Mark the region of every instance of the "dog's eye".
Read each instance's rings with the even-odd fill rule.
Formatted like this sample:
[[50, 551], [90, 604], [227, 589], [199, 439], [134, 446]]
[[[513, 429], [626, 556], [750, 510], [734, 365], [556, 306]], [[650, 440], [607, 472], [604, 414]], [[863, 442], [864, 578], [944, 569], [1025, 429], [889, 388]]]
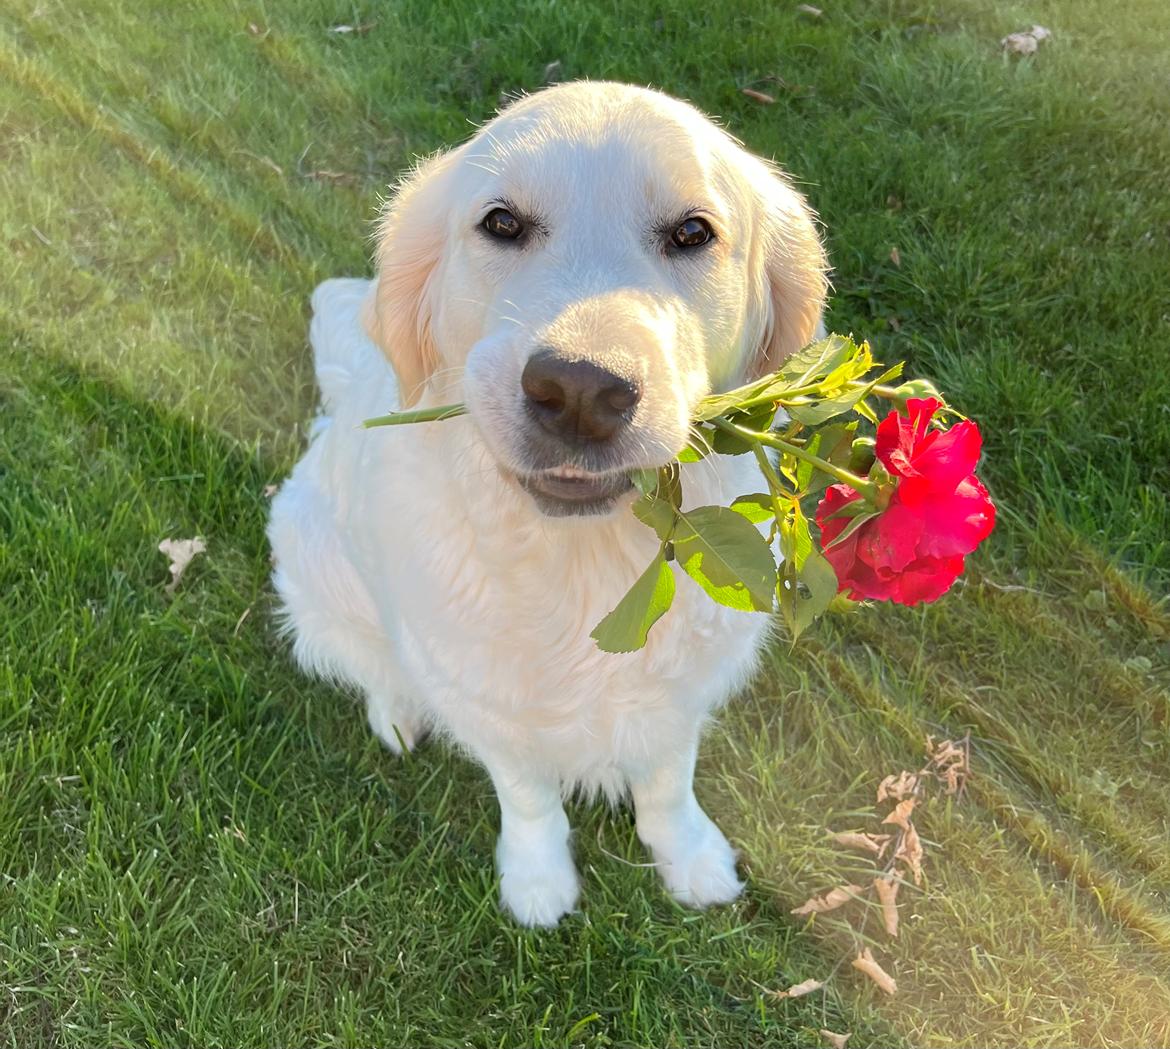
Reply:
[[682, 222], [671, 234], [671, 242], [674, 247], [684, 249], [699, 247], [711, 240], [714, 234], [706, 220], [696, 217], [691, 217]]
[[524, 225], [513, 213], [503, 208], [497, 208], [488, 213], [480, 225], [492, 236], [501, 239], [514, 240], [520, 237], [524, 232]]

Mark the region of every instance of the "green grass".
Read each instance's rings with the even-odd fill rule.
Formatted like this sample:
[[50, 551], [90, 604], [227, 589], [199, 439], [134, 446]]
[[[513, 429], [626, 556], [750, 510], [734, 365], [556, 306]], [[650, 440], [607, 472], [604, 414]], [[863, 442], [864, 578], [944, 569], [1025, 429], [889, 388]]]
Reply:
[[[851, 1045], [1170, 1045], [1170, 615], [1170, 376], [1167, 331], [1170, 7], [1143, 0], [1106, 12], [1090, 0], [826, 1], [821, 20], [798, 15], [790, 2], [523, 3], [119, 3], [13, 0], [0, 15], [0, 769], [0, 1036], [7, 1045], [819, 1045], [818, 1028], [855, 1031]], [[378, 748], [349, 700], [296, 675], [272, 633], [264, 493], [293, 463], [314, 402], [305, 338], [307, 295], [319, 278], [364, 271], [376, 197], [413, 156], [461, 139], [510, 91], [535, 88], [554, 58], [567, 74], [653, 83], [720, 115], [739, 138], [796, 172], [823, 218], [836, 272], [831, 327], [871, 337], [880, 355], [934, 378], [983, 426], [1001, 525], [957, 592], [928, 610], [875, 609], [825, 625], [772, 663], [711, 734], [701, 764], [700, 795], [747, 857], [750, 889], [738, 905], [699, 916], [673, 906], [647, 870], [628, 815], [581, 807], [572, 813], [585, 888], [582, 913], [548, 933], [521, 932], [497, 913], [491, 862], [496, 807], [483, 774], [434, 745], [398, 762]], [[901, 989], [884, 1001], [845, 965], [823, 996], [778, 1003], [762, 991], [832, 972], [851, 946], [838, 922], [795, 922], [788, 908], [860, 868], [825, 845], [824, 828], [860, 826], [881, 775], [919, 762], [923, 737], [972, 731], [977, 776], [963, 804], [934, 804], [920, 822], [928, 843], [928, 885], [906, 901], [900, 940], [874, 946]], [[158, 540], [197, 533], [209, 544], [171, 600]], [[1056, 35], [1033, 62], [1005, 61], [998, 38], [1037, 20]], [[370, 33], [337, 37], [329, 26], [373, 20]], [[765, 108], [739, 94], [749, 84], [778, 96]]]

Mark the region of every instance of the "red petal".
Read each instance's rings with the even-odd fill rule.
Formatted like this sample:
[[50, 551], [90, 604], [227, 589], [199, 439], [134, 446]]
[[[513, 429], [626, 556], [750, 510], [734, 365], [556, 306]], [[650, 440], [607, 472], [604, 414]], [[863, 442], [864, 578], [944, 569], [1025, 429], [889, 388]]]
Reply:
[[933, 490], [951, 492], [965, 478], [971, 475], [977, 465], [981, 453], [982, 439], [978, 427], [972, 421], [963, 421], [944, 432], [936, 432], [916, 450], [912, 457], [912, 463], [915, 471], [928, 479]]
[[919, 545], [923, 538], [924, 524], [922, 516], [899, 502], [896, 491], [890, 506], [871, 524], [875, 527], [861, 529], [866, 533], [858, 542], [858, 556], [874, 568], [877, 573], [884, 578], [889, 574], [900, 572], [919, 555]]
[[875, 456], [895, 476], [908, 476], [914, 473], [912, 462], [915, 450], [927, 436], [930, 422], [934, 414], [942, 405], [937, 399], [909, 399], [906, 406], [908, 414], [904, 416], [896, 411], [890, 413], [878, 426], [876, 438]]
[[890, 599], [896, 603], [911, 606], [924, 602], [933, 602], [943, 595], [963, 571], [964, 561], [963, 557], [941, 558], [926, 557], [913, 562], [898, 578]]
[[988, 536], [994, 527], [996, 512], [985, 488], [973, 474], [959, 484], [952, 494], [943, 496], [936, 495], [915, 506], [915, 510], [922, 518], [924, 529], [919, 546], [920, 554], [933, 557], [954, 557], [969, 554]]

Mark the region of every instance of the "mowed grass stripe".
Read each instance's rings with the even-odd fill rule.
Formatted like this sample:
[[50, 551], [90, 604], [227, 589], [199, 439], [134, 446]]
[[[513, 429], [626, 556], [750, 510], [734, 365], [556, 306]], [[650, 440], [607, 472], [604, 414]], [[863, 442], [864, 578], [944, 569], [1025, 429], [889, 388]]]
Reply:
[[[927, 841], [927, 887], [922, 897], [912, 889], [902, 891], [903, 931], [899, 943], [886, 941], [875, 916], [866, 924], [866, 938], [902, 984], [895, 1010], [900, 1028], [912, 1039], [940, 1034], [935, 1001], [962, 999], [964, 1008], [945, 1023], [949, 1036], [970, 1044], [1096, 1044], [1092, 1039], [1115, 1038], [1106, 1044], [1162, 1044], [1169, 1036], [1170, 989], [1165, 980], [1166, 916], [1078, 842], [1052, 827], [1023, 786], [981, 763], [976, 749], [977, 776], [966, 804], [931, 804], [918, 822]], [[871, 651], [848, 656], [826, 648], [818, 652], [815, 678], [778, 658], [772, 672], [792, 690], [779, 717], [770, 702], [744, 704], [729, 720], [729, 737], [704, 766], [703, 782], [720, 800], [719, 811], [747, 850], [755, 878], [792, 902], [844, 882], [865, 883], [873, 871], [863, 858], [831, 845], [827, 830], [872, 829], [873, 786], [883, 772], [919, 767], [924, 733], [954, 729], [892, 697], [904, 691]], [[810, 931], [849, 957], [855, 934], [834, 914], [815, 918]], [[903, 756], [891, 754], [883, 735], [893, 727], [905, 742]], [[778, 739], [776, 721], [786, 727]]]

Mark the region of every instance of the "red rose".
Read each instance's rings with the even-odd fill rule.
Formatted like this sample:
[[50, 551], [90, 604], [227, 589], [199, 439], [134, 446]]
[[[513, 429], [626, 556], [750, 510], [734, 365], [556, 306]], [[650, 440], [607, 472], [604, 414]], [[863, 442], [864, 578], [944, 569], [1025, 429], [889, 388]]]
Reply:
[[863, 496], [845, 484], [831, 485], [818, 507], [816, 519], [821, 531], [824, 554], [836, 572], [840, 589], [855, 599], [890, 600], [907, 606], [940, 598], [963, 570], [965, 557], [992, 531], [996, 512], [985, 488], [973, 473], [981, 451], [981, 436], [976, 424], [965, 420], [945, 431], [929, 429], [932, 417], [942, 404], [934, 399], [909, 399], [906, 416], [892, 411], [877, 429], [875, 455], [897, 484], [886, 509], [860, 526], [839, 544], [833, 541], [854, 522], [854, 517], [834, 514]]

